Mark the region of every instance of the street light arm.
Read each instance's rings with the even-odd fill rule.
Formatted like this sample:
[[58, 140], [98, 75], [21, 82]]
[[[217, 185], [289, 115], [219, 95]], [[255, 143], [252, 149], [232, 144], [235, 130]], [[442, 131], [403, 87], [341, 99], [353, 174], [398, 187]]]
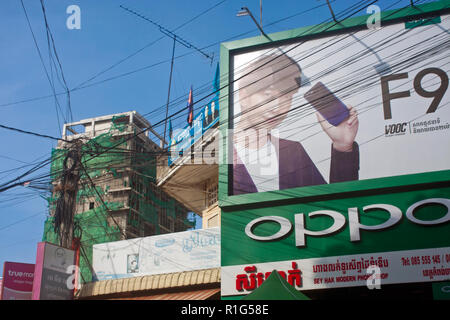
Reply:
[[262, 28], [261, 26], [254, 17], [251, 12], [247, 7], [243, 7], [242, 6], [241, 11], [240, 10], [237, 14], [237, 16], [244, 16], [249, 15], [252, 19], [260, 31], [262, 35], [263, 35], [267, 38], [270, 39], [265, 33]]

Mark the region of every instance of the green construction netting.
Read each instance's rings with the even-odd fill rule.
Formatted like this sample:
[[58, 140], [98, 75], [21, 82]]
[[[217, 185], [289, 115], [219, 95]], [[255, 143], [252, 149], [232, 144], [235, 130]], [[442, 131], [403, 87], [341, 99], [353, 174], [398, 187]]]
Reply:
[[[121, 234], [117, 226], [109, 226], [107, 217], [108, 217], [106, 210], [100, 207], [94, 209], [75, 215], [74, 219], [75, 231], [75, 236], [80, 238], [82, 246], [82, 252], [80, 252], [80, 264], [79, 264], [82, 282], [89, 282], [92, 278], [92, 245], [98, 243], [110, 242], [120, 240]], [[54, 217], [48, 217], [44, 225], [44, 230], [43, 241], [59, 244], [59, 237], [54, 231]]]
[[[160, 234], [161, 216], [170, 218], [181, 223], [176, 231], [194, 227], [195, 223], [186, 218], [186, 209], [172, 198], [164, 196], [162, 192], [155, 187], [156, 177], [156, 165], [155, 156], [143, 151], [144, 147], [139, 139], [128, 139], [130, 133], [135, 134], [136, 132], [127, 130], [128, 123], [124, 117], [113, 117], [110, 130], [87, 141], [82, 147], [82, 161], [85, 169], [80, 174], [80, 181], [84, 181], [79, 187], [77, 194], [77, 204], [95, 201], [96, 207], [76, 214], [73, 222], [76, 227], [75, 236], [81, 236], [83, 251], [80, 255], [81, 282], [88, 282], [92, 280], [92, 248], [94, 244], [121, 240], [122, 234], [118, 227], [108, 219], [109, 212], [120, 210], [127, 213], [127, 223], [134, 228], [137, 235], [146, 234], [143, 221], [152, 225], [152, 234]], [[129, 192], [128, 204], [126, 208], [123, 202], [105, 202], [103, 198], [107, 195], [109, 191], [118, 186], [112, 187], [106, 181], [103, 188], [97, 185], [93, 187], [88, 181], [86, 174], [94, 181], [105, 177], [114, 178], [121, 178], [125, 174], [123, 170], [124, 166], [132, 170], [128, 184], [125, 178], [122, 186], [131, 188], [135, 192]], [[53, 181], [60, 179], [62, 173], [64, 160], [67, 153], [67, 149], [53, 149], [52, 153], [51, 174]], [[59, 237], [54, 231], [54, 218], [50, 215], [44, 225], [43, 241], [59, 244]], [[51, 197], [47, 198], [49, 213], [54, 212], [59, 195], [54, 193]], [[130, 153], [130, 149], [136, 151]]]

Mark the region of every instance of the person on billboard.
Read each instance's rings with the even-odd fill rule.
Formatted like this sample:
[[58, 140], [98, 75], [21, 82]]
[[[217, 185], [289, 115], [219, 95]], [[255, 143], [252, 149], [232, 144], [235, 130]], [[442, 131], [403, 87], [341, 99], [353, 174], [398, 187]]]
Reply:
[[[326, 184], [326, 181], [300, 142], [279, 138], [275, 136], [280, 129], [280, 124], [285, 120], [293, 102], [292, 98], [302, 84], [302, 70], [294, 60], [283, 53], [276, 55], [265, 55], [250, 63], [240, 74], [238, 78], [240, 112], [235, 114], [234, 122], [233, 181], [233, 195], [315, 185]], [[359, 147], [355, 139], [358, 129], [358, 119], [356, 111], [353, 107], [345, 105], [330, 92], [322, 83], [318, 81], [305, 95], [305, 99], [313, 107], [321, 127], [331, 140], [330, 183], [355, 180], [359, 179]], [[310, 105], [304, 104], [305, 110], [311, 110]]]

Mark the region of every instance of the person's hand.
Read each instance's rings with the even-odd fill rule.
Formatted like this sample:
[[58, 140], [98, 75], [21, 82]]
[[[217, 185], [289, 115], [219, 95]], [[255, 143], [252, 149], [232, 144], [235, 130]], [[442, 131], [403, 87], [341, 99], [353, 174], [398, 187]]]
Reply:
[[320, 124], [327, 135], [329, 136], [333, 143], [333, 148], [338, 151], [343, 152], [351, 152], [352, 148], [358, 129], [359, 123], [357, 113], [355, 109], [351, 106], [348, 106], [349, 112], [349, 117], [337, 126], [332, 125], [318, 112], [316, 112], [317, 117]]

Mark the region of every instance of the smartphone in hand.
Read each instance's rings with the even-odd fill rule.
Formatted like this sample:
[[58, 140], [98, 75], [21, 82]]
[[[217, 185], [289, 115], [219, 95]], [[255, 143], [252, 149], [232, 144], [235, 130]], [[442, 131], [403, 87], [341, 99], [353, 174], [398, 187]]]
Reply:
[[345, 104], [340, 101], [322, 82], [318, 82], [304, 95], [305, 99], [332, 125], [337, 126], [349, 117], [349, 111]]

